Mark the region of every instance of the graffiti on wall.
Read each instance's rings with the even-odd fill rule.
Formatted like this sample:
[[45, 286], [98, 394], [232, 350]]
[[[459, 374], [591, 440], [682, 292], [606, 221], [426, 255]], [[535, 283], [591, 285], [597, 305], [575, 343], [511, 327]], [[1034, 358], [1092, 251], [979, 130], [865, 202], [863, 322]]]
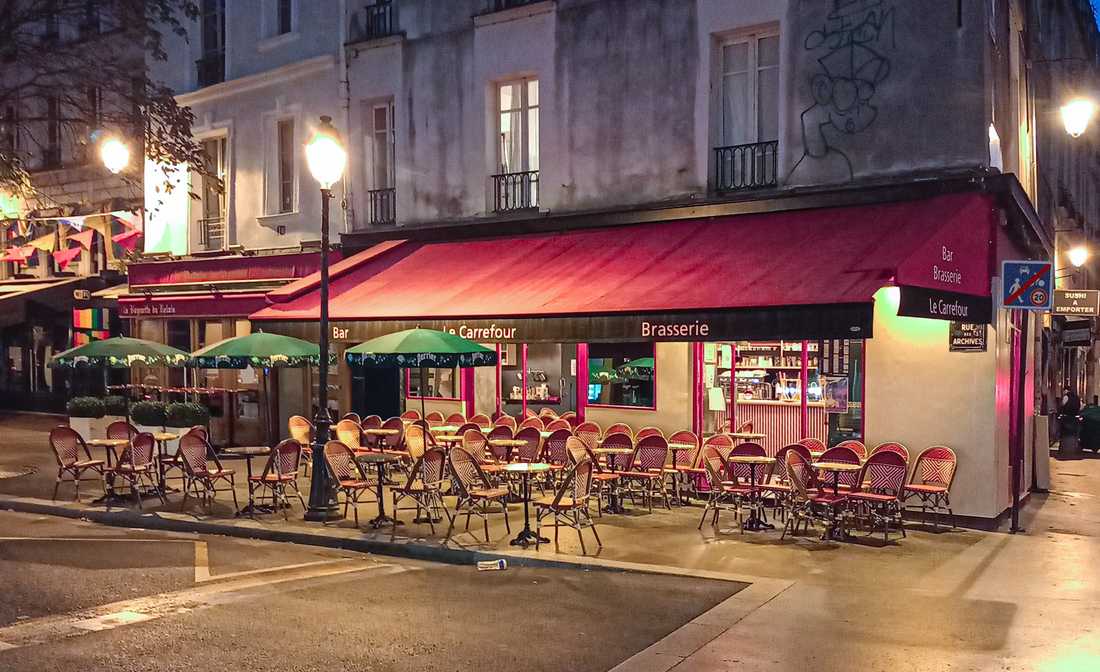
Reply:
[[876, 90], [891, 74], [891, 60], [887, 54], [896, 46], [894, 23], [894, 8], [885, 0], [830, 0], [831, 7], [822, 26], [810, 32], [804, 40], [804, 49], [817, 57], [810, 82], [812, 102], [801, 114], [801, 127], [803, 154], [791, 170], [792, 174], [805, 163], [812, 161], [828, 161], [838, 165], [840, 171], [846, 170], [849, 181], [854, 175], [852, 161], [842, 147], [844, 141], [868, 129], [877, 119]]

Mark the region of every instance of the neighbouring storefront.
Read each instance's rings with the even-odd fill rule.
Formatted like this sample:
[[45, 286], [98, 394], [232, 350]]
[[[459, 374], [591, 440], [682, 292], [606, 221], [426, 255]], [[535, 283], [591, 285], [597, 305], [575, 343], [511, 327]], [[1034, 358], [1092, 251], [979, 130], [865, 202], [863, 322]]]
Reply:
[[[852, 437], [873, 444], [894, 439], [916, 452], [931, 445], [949, 445], [958, 452], [961, 464], [953, 498], [957, 514], [992, 519], [1007, 509], [1009, 445], [1031, 432], [1009, 421], [1019, 403], [1031, 414], [1031, 394], [1013, 398], [1015, 334], [1004, 311], [994, 311], [991, 296], [998, 260], [1044, 254], [1037, 236], [1021, 226], [1001, 198], [978, 190], [865, 205], [808, 208], [439, 242], [386, 240], [333, 266], [330, 292], [331, 339], [342, 360], [332, 380], [339, 410], [376, 411], [356, 406], [354, 374], [342, 361], [343, 350], [368, 338], [415, 326], [446, 330], [501, 349], [501, 365], [495, 369], [433, 370], [423, 391], [417, 375], [398, 381], [393, 394], [413, 408], [425, 393], [429, 410], [516, 413], [545, 406], [573, 411], [604, 426], [616, 422], [711, 433], [747, 421], [768, 435], [764, 446], [773, 451], [802, 437], [815, 436], [831, 444]], [[318, 337], [318, 277], [312, 276], [267, 294], [270, 306], [251, 315], [254, 327], [314, 340]], [[985, 336], [985, 348], [959, 351], [949, 345], [959, 323]], [[1015, 365], [1030, 382], [1034, 370], [1029, 361]]]
[[[190, 352], [230, 337], [248, 334], [252, 328], [247, 316], [266, 306], [265, 293], [316, 271], [320, 258], [317, 252], [279, 250], [242, 255], [209, 256], [134, 263], [129, 266], [129, 283], [126, 291], [117, 296], [119, 315], [130, 324], [130, 333], [138, 337], [166, 344]], [[258, 372], [251, 369], [240, 370], [135, 369], [129, 384], [145, 396], [167, 400], [199, 399], [211, 409], [213, 441], [219, 445], [241, 445], [258, 443], [262, 438], [260, 406], [262, 402]], [[279, 372], [286, 388], [307, 384], [299, 371]], [[270, 404], [278, 409], [280, 400], [272, 399]]]

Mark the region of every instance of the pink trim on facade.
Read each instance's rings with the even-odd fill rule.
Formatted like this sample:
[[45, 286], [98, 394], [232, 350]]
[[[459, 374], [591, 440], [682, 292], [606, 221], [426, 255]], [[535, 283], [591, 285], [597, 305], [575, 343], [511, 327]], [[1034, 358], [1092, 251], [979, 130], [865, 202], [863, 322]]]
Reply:
[[527, 378], [528, 372], [528, 347], [525, 342], [521, 347], [521, 376], [522, 392], [521, 417], [526, 417], [528, 405], [528, 382]]
[[495, 413], [497, 418], [502, 412], [502, 375], [501, 352], [501, 344], [497, 343], [495, 346], [497, 356], [497, 360], [495, 368]]
[[808, 426], [809, 422], [808, 405], [808, 340], [801, 340], [800, 374], [800, 428], [801, 438], [808, 438]]
[[589, 374], [588, 343], [578, 343], [576, 347], [576, 413], [579, 422], [584, 422], [587, 405]]
[[475, 396], [476, 398], [474, 368], [464, 368], [460, 370], [461, 384], [460, 388], [461, 396], [464, 402], [464, 412], [468, 419], [475, 414]]

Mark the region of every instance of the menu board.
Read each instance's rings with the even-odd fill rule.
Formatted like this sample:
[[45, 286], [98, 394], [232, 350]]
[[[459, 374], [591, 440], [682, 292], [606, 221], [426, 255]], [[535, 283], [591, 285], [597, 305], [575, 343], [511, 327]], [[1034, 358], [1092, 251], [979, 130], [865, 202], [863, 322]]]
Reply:
[[848, 376], [850, 367], [850, 348], [848, 339], [828, 339], [820, 342], [819, 347], [819, 369], [821, 374], [827, 376]]

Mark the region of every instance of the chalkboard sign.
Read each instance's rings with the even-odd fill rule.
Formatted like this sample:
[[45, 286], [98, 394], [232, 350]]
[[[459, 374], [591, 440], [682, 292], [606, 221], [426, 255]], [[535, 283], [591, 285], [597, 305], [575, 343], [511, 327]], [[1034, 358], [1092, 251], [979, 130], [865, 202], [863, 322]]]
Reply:
[[850, 347], [848, 339], [827, 339], [819, 342], [819, 371], [822, 375], [833, 376], [848, 376], [850, 366]]
[[951, 321], [949, 328], [949, 352], [985, 352], [987, 348], [987, 325], [966, 323]]

